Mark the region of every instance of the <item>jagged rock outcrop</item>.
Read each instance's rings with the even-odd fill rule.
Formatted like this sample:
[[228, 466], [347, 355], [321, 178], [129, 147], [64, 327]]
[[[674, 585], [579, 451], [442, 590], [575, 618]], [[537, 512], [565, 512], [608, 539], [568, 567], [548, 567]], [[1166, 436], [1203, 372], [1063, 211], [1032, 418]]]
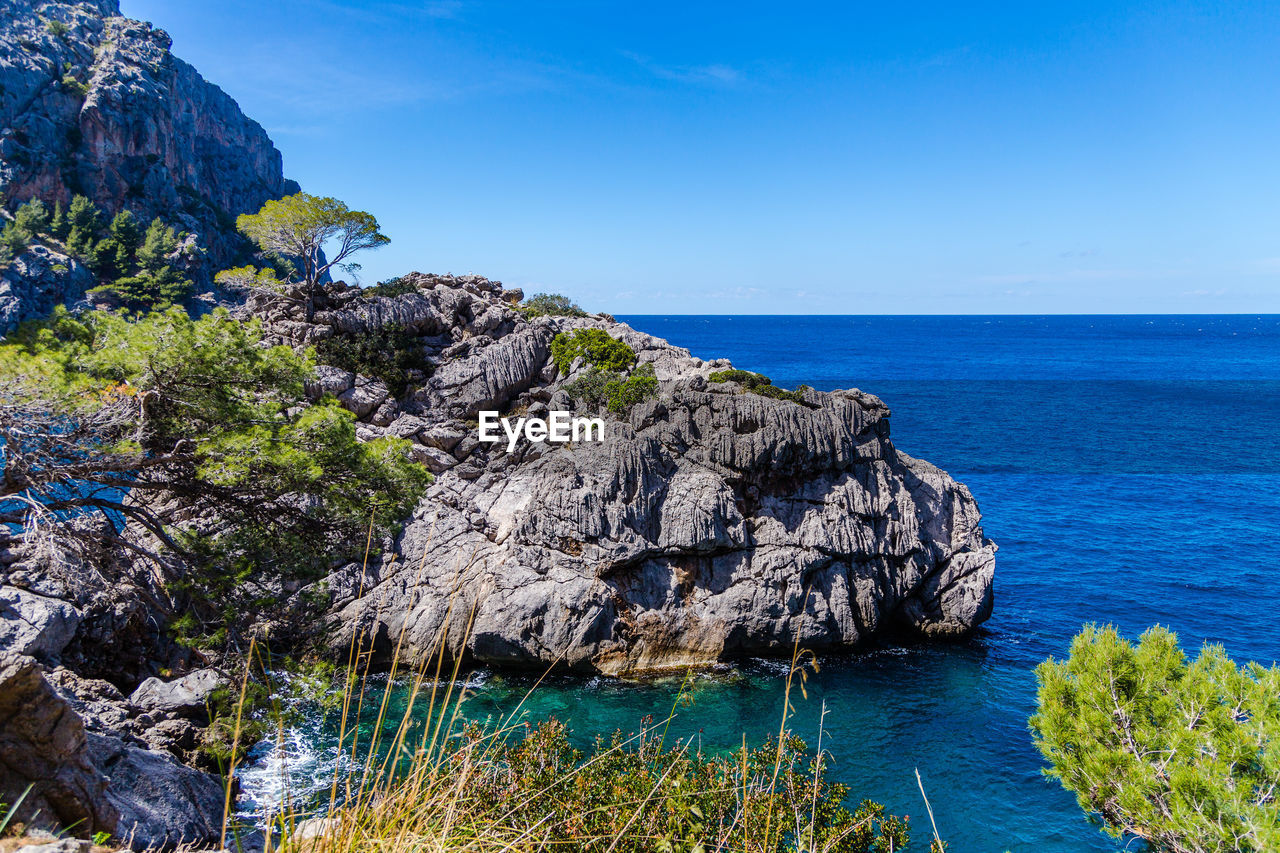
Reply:
[[19, 803], [13, 820], [88, 837], [103, 831], [138, 849], [169, 849], [181, 845], [206, 845], [219, 841], [224, 792], [219, 778], [184, 765], [168, 752], [153, 748], [130, 732], [122, 696], [108, 683], [82, 679], [66, 670], [57, 670], [47, 676], [36, 659], [0, 649], [0, 803]]
[[[251, 304], [280, 339], [300, 344], [339, 334], [367, 334], [386, 324], [413, 331], [436, 367], [398, 400], [372, 378], [323, 369], [309, 391], [333, 394], [364, 421], [357, 433], [367, 439], [388, 433], [413, 440], [416, 454], [438, 477], [387, 558], [357, 582], [353, 566], [328, 579], [335, 596], [330, 641], [341, 651], [357, 633], [383, 652], [426, 656], [441, 643], [452, 652], [503, 664], [564, 666], [624, 675], [748, 655], [789, 653], [797, 641], [809, 648], [850, 647], [892, 631], [934, 638], [961, 637], [991, 614], [995, 546], [983, 536], [978, 509], [968, 490], [934, 466], [897, 451], [889, 437], [887, 406], [861, 391], [806, 392], [801, 402], [759, 396], [735, 384], [707, 381], [726, 361], [708, 362], [606, 317], [528, 319], [510, 306], [499, 284], [477, 277], [413, 276], [418, 292], [374, 300], [336, 287], [308, 326], [281, 308]], [[521, 441], [514, 451], [478, 439], [475, 419], [482, 409], [535, 415], [574, 406], [564, 387], [585, 369], [580, 361], [566, 378], [550, 363], [550, 344], [558, 331], [600, 328], [628, 343], [659, 379], [660, 395], [607, 422], [606, 440], [565, 445]]]
[[[198, 237], [198, 245], [209, 253], [187, 252], [194, 261], [185, 272], [207, 290], [213, 272], [237, 260], [246, 245], [233, 229], [236, 214], [255, 211], [267, 200], [298, 191], [297, 185], [283, 177], [281, 156], [261, 126], [244, 115], [232, 98], [170, 52], [171, 38], [162, 30], [121, 16], [117, 0], [85, 2], [35, 2], [31, 0], [0, 0], [0, 196], [9, 204], [34, 198], [67, 204], [74, 193], [84, 194], [110, 214], [128, 207], [145, 222], [156, 216]], [[0, 282], [0, 334], [14, 315], [20, 320], [43, 316], [53, 304], [77, 300], [86, 288], [82, 273], [62, 262], [67, 271], [52, 275], [44, 268], [36, 278], [11, 268], [7, 284]]]

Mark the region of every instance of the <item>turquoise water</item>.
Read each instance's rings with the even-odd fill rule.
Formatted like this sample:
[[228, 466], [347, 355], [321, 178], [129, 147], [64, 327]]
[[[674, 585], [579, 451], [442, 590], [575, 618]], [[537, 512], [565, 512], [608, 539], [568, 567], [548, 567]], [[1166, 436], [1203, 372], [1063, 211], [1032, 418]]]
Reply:
[[[825, 707], [823, 743], [835, 760], [833, 775], [864, 795], [909, 815], [922, 839], [925, 814], [913, 771], [920, 769], [939, 827], [954, 851], [1108, 851], [1121, 847], [1088, 823], [1069, 794], [1043, 776], [1025, 725], [1035, 701], [1034, 665], [1049, 655], [1060, 654], [1084, 621], [1112, 622], [1133, 636], [1155, 622], [1170, 626], [1191, 650], [1206, 640], [1224, 643], [1231, 655], [1272, 663], [1280, 654], [1274, 555], [1280, 552], [1280, 316], [1247, 317], [620, 317], [705, 357], [729, 356], [736, 366], [765, 373], [782, 386], [859, 387], [880, 395], [892, 408], [892, 434], [897, 447], [938, 464], [970, 487], [984, 514], [986, 531], [998, 544], [995, 615], [977, 637], [958, 645], [879, 648], [823, 658], [791, 725], [813, 743]], [[784, 668], [769, 662], [746, 662], [731, 674], [700, 677], [692, 687], [693, 705], [679, 708], [671, 730], [725, 748], [777, 731]], [[569, 722], [584, 743], [595, 732], [636, 729], [644, 716], [670, 713], [679, 681], [638, 684], [556, 677], [543, 684], [524, 708], [532, 720], [554, 715]], [[530, 685], [525, 678], [483, 671], [474, 675], [470, 714], [481, 717], [510, 710]], [[307, 766], [332, 767], [331, 736], [318, 727], [296, 732], [292, 755]], [[255, 797], [269, 798], [268, 784], [258, 780]], [[269, 778], [270, 757], [252, 771]]]

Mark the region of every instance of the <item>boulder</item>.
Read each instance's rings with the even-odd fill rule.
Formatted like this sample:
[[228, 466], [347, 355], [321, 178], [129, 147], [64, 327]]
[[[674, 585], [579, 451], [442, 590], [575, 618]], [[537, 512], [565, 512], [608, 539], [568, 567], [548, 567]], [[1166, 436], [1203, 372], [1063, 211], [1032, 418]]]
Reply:
[[207, 718], [209, 700], [214, 691], [228, 683], [226, 678], [215, 669], [201, 669], [167, 682], [155, 677], [145, 679], [129, 697], [129, 704], [141, 712], [158, 712], [192, 718]]
[[108, 777], [107, 799], [119, 814], [115, 836], [130, 840], [134, 850], [169, 849], [180, 846], [207, 846], [219, 842], [225, 793], [218, 777], [181, 764], [168, 754], [129, 745], [117, 738], [90, 734], [91, 750], [96, 762]]
[[58, 305], [70, 306], [83, 297], [86, 291], [96, 284], [96, 278], [80, 261], [61, 251], [41, 244], [33, 244], [11, 261], [0, 273], [0, 335], [6, 334], [24, 321], [44, 318]]
[[11, 586], [2, 586], [0, 590], [0, 647], [21, 655], [29, 655], [47, 662], [56, 662], [74, 636], [81, 617], [80, 613], [75, 607], [63, 600], [44, 596]]
[[355, 384], [355, 374], [339, 368], [327, 365], [317, 365], [312, 379], [305, 382], [305, 390], [308, 397], [313, 400], [317, 400], [326, 394], [330, 394], [336, 397], [350, 390]]
[[358, 418], [362, 418], [374, 412], [388, 397], [389, 391], [386, 385], [380, 380], [357, 377], [355, 385], [337, 396], [342, 406], [355, 414]]
[[79, 716], [48, 683], [37, 660], [6, 650], [0, 652], [0, 802], [14, 804], [22, 799], [12, 818], [16, 821], [53, 829], [72, 827], [77, 835], [88, 836], [100, 831], [115, 833], [120, 812], [105, 798], [108, 781], [90, 757], [85, 729]]

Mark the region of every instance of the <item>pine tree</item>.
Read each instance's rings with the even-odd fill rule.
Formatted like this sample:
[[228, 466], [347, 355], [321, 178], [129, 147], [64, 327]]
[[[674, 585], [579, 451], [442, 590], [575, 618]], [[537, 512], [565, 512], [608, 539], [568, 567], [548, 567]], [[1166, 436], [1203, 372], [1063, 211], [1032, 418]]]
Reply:
[[49, 233], [54, 237], [61, 240], [66, 238], [68, 229], [68, 222], [61, 201], [55, 203], [54, 211], [49, 226]]

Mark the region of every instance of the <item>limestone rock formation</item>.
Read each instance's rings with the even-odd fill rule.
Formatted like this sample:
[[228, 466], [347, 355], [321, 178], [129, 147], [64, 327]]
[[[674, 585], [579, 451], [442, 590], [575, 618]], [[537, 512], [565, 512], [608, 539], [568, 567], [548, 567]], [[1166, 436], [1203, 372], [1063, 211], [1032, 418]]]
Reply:
[[181, 845], [207, 845], [219, 840], [224, 790], [217, 777], [183, 765], [168, 753], [156, 750], [118, 730], [126, 724], [110, 684], [87, 682], [62, 669], [47, 677], [35, 659], [0, 649], [0, 802], [19, 803], [14, 820], [57, 830], [67, 829], [84, 838], [103, 831], [133, 844], [134, 849], [169, 849]]
[[[418, 456], [438, 477], [386, 560], [362, 583], [353, 583], [351, 566], [327, 582], [335, 596], [330, 639], [337, 650], [347, 648], [355, 632], [383, 652], [427, 655], [438, 646], [485, 661], [519, 665], [562, 664], [585, 671], [631, 674], [752, 655], [788, 653], [797, 641], [809, 648], [851, 647], [892, 631], [932, 638], [964, 637], [991, 614], [995, 546], [983, 536], [978, 509], [968, 490], [936, 467], [896, 450], [889, 436], [888, 409], [877, 397], [858, 391], [806, 392], [801, 402], [759, 396], [736, 384], [707, 381], [727, 361], [708, 362], [602, 315], [587, 318], [525, 317], [505, 300], [501, 284], [475, 277], [413, 276], [418, 292], [369, 300], [354, 289], [335, 288], [309, 327], [283, 308], [251, 305], [281, 340], [298, 344], [340, 334], [366, 334], [387, 326], [411, 331], [436, 367], [397, 401], [373, 378], [322, 369], [309, 393], [333, 393], [363, 421], [357, 434], [366, 439], [388, 434], [412, 439]], [[655, 371], [661, 393], [621, 418], [608, 416], [606, 440], [565, 445], [521, 441], [514, 451], [477, 439], [476, 417], [481, 410], [537, 414], [564, 407], [580, 415], [600, 415], [575, 406], [565, 387], [585, 369], [561, 377], [549, 356], [555, 334], [578, 328], [599, 328], [624, 341]]]
[[[265, 201], [297, 191], [297, 185], [283, 177], [281, 156], [261, 126], [244, 115], [232, 98], [170, 52], [171, 38], [162, 30], [121, 16], [117, 0], [63, 1], [0, 0], [0, 195], [7, 204], [35, 198], [68, 204], [73, 194], [84, 194], [110, 215], [128, 207], [145, 222], [156, 216], [197, 236], [209, 262], [187, 271], [199, 285], [209, 288], [212, 273], [236, 260], [245, 245], [233, 228], [236, 214], [256, 211]], [[76, 300], [84, 290], [83, 274], [64, 262], [51, 283], [47, 267], [38, 278], [14, 269], [0, 284], [0, 334], [8, 330], [8, 318], [27, 319], [44, 315], [54, 303]]]

